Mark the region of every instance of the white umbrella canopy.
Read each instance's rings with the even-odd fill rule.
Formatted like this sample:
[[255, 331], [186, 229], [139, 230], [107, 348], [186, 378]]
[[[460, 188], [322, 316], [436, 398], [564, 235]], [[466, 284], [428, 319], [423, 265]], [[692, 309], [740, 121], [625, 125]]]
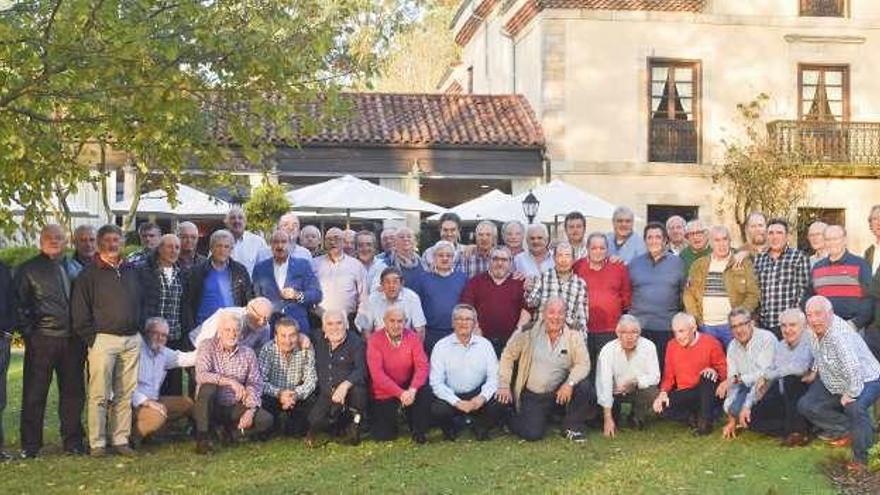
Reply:
[[[155, 190], [141, 195], [137, 208], [137, 214], [152, 214], [160, 216], [176, 216], [192, 218], [222, 217], [226, 215], [231, 205], [227, 202], [191, 187], [178, 183], [177, 190], [177, 205], [173, 206], [169, 201], [167, 193], [163, 190]], [[130, 209], [132, 199], [116, 202], [111, 209], [115, 214], [126, 214]]]
[[[88, 208], [74, 199], [68, 199], [68, 205], [71, 217], [89, 217], [98, 216], [91, 212]], [[14, 200], [6, 204], [0, 204], [0, 208], [7, 208], [15, 215], [22, 215], [25, 210], [23, 206]], [[53, 198], [50, 203], [52, 207], [60, 210], [60, 205], [57, 199]]]
[[[570, 212], [579, 211], [587, 217], [610, 220], [616, 205], [562, 181], [558, 179], [530, 190], [539, 201], [539, 206], [535, 222], [542, 223], [555, 223], [559, 217], [563, 217]], [[522, 210], [522, 202], [530, 191], [526, 191], [512, 198], [505, 203], [500, 204], [483, 212], [484, 217], [499, 221], [516, 221], [528, 222]]]
[[441, 207], [349, 175], [341, 177], [320, 183], [296, 189], [286, 194], [294, 210], [312, 210], [320, 213], [335, 212], [352, 212], [362, 210], [383, 210], [420, 211], [436, 213], [444, 211]]
[[[513, 197], [496, 189], [494, 189], [489, 192], [452, 208], [446, 211], [455, 213], [460, 217], [462, 221], [478, 221], [486, 219], [493, 220], [493, 218], [484, 216], [486, 211], [491, 211], [509, 202]], [[442, 214], [436, 214], [428, 217], [427, 221], [438, 221]]]
[[347, 218], [359, 220], [406, 220], [405, 214], [394, 210], [364, 210], [352, 212], [348, 216], [344, 213], [338, 212], [320, 213], [312, 211], [297, 211], [296, 213], [299, 218]]

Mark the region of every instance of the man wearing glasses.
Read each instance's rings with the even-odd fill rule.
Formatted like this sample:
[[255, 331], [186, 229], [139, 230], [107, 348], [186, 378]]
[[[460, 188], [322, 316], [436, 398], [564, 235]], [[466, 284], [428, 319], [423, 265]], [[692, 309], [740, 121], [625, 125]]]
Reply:
[[247, 307], [237, 307], [221, 308], [216, 312], [201, 325], [190, 332], [190, 338], [196, 349], [204, 341], [212, 338], [216, 335], [221, 313], [235, 314], [241, 323], [241, 327], [238, 341], [240, 345], [253, 349], [255, 353], [259, 353], [263, 345], [271, 340], [269, 321], [272, 310], [272, 303], [266, 297], [257, 297], [248, 302]]

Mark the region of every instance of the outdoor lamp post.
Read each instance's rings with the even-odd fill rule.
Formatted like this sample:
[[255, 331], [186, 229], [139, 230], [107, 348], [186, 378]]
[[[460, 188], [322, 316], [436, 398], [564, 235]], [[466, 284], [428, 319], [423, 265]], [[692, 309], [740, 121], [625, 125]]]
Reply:
[[524, 198], [522, 202], [522, 206], [524, 214], [527, 218], [529, 224], [532, 224], [537, 214], [540, 203], [538, 199], [534, 195], [531, 190], [530, 190], [528, 195]]

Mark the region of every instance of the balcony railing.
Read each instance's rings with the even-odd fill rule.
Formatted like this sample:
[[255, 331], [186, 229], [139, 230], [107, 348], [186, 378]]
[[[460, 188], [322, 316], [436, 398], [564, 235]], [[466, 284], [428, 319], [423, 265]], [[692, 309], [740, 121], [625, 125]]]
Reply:
[[781, 121], [775, 121], [768, 124], [768, 130], [771, 141], [779, 152], [791, 154], [811, 163], [840, 164], [880, 164], [880, 123], [852, 122]]
[[649, 162], [698, 163], [698, 133], [694, 121], [662, 119], [652, 119], [650, 126], [650, 139]]
[[845, 0], [800, 0], [800, 16], [823, 17], [843, 17], [845, 14]]

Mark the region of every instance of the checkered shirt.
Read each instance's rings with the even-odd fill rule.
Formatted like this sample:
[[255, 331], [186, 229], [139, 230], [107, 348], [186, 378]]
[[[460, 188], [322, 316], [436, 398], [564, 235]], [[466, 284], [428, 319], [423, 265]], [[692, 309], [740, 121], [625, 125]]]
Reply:
[[220, 384], [225, 379], [231, 379], [241, 384], [246, 388], [247, 394], [243, 401], [243, 405], [248, 408], [256, 408], [261, 406], [262, 378], [260, 374], [256, 355], [252, 349], [242, 345], [238, 345], [231, 351], [225, 350], [220, 342], [219, 338], [215, 337], [204, 341], [198, 346], [196, 362], [196, 380], [199, 385], [207, 383], [218, 385], [216, 399], [219, 404], [225, 406], [231, 406], [237, 403], [234, 390], [230, 387]]
[[278, 349], [275, 342], [270, 342], [261, 349], [259, 357], [259, 367], [263, 383], [262, 394], [268, 396], [277, 397], [282, 390], [293, 390], [297, 401], [304, 400], [309, 397], [316, 388], [317, 378], [314, 353], [312, 349], [295, 348], [285, 357]]
[[483, 256], [476, 252], [471, 255], [466, 257], [464, 256], [460, 257], [458, 266], [456, 269], [465, 273], [469, 279], [486, 272], [489, 270], [491, 263], [491, 251], [488, 255]]
[[170, 279], [166, 278], [161, 269], [159, 269], [159, 276], [160, 288], [158, 302], [158, 315], [162, 317], [168, 322], [169, 328], [169, 334], [168, 339], [171, 341], [177, 341], [182, 337], [181, 306], [183, 295], [183, 285], [181, 279], [181, 272], [179, 268], [175, 266]]
[[797, 249], [787, 247], [777, 260], [770, 256], [769, 251], [758, 254], [755, 260], [754, 267], [761, 291], [761, 303], [760, 312], [761, 324], [766, 328], [774, 328], [779, 326], [778, 316], [787, 309], [798, 307], [807, 287], [810, 277], [810, 265], [807, 256]]
[[526, 296], [526, 302], [529, 307], [538, 309], [537, 319], [542, 319], [545, 305], [548, 299], [552, 297], [560, 297], [566, 301], [566, 323], [571, 329], [583, 332], [587, 332], [587, 325], [588, 315], [587, 311], [588, 303], [587, 286], [585, 281], [572, 272], [570, 277], [566, 282], [560, 279], [555, 268], [551, 268], [542, 273], [540, 277], [535, 279], [531, 289]]

